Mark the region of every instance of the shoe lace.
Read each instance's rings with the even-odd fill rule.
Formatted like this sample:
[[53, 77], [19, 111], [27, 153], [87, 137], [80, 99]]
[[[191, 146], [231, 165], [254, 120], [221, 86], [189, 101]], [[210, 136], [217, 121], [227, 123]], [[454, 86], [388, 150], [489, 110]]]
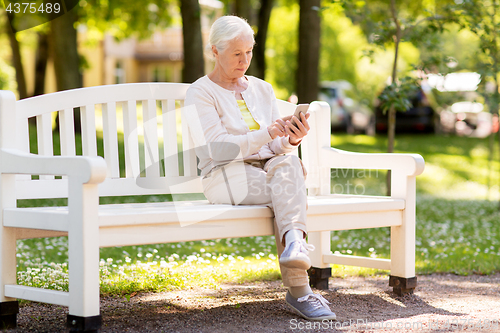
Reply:
[[303, 250], [308, 254], [309, 251], [314, 251], [315, 249], [314, 245], [310, 244], [309, 244], [304, 240], [303, 240], [299, 241], [299, 242], [301, 250]]
[[330, 304], [330, 302], [325, 299], [322, 295], [316, 294], [308, 294], [304, 296], [297, 299], [298, 302], [304, 302], [306, 301], [310, 303], [313, 307], [315, 309], [326, 307], [328, 308], [328, 304]]

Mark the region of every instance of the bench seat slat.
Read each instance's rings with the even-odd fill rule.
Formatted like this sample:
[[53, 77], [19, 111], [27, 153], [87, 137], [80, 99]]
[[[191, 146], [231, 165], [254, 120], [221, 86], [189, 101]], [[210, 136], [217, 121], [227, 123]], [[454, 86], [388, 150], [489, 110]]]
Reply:
[[76, 156], [75, 143], [74, 120], [74, 113], [73, 109], [69, 108], [70, 109], [61, 110], [59, 113], [60, 133], [60, 137], [61, 155], [70, 156]]
[[[46, 113], [36, 117], [37, 133], [38, 155], [49, 156], [53, 156], [53, 147], [52, 126], [51, 113]], [[40, 175], [39, 178], [42, 179], [54, 179], [54, 176], [48, 175]]]
[[95, 105], [91, 104], [89, 105], [85, 105], [80, 108], [81, 115], [82, 137], [82, 147], [83, 155], [88, 156], [97, 156], [96, 126], [95, 121]]
[[9, 227], [25, 228], [45, 230], [51, 230], [68, 232], [68, 216], [67, 209], [64, 206], [46, 211], [39, 209], [26, 208], [22, 209], [4, 209], [4, 226]]
[[[99, 224], [101, 228], [143, 224], [149, 225], [170, 223], [184, 225], [198, 223], [202, 216], [204, 221], [241, 220], [259, 218], [273, 218], [272, 211], [266, 206], [254, 206], [242, 205], [238, 206], [224, 205], [213, 205], [205, 200], [191, 201], [119, 204], [99, 205]], [[325, 197], [321, 199], [308, 199], [309, 206], [308, 213], [308, 223], [314, 231], [318, 231], [316, 220], [326, 217], [327, 221], [321, 221], [319, 231], [325, 223], [334, 225], [328, 226], [325, 230], [343, 229], [342, 226], [332, 227], [338, 224], [338, 220], [330, 215], [334, 214], [339, 215], [356, 213], [356, 216], [363, 212], [372, 214], [376, 212], [393, 212], [396, 218], [404, 205], [404, 200], [385, 198], [380, 199], [368, 198], [343, 198], [333, 197], [329, 199]], [[35, 208], [18, 208], [6, 210], [7, 217], [25, 214], [32, 214], [34, 219], [42, 219], [46, 223], [46, 217], [67, 213], [67, 207], [39, 207]], [[399, 222], [380, 221], [376, 222], [365, 219], [367, 228], [372, 225], [377, 227], [402, 224]], [[346, 228], [353, 229], [353, 224], [348, 224]], [[41, 218], [35, 214], [40, 213]]]
[[108, 177], [116, 178], [120, 177], [118, 148], [117, 129], [116, 102], [104, 103], [102, 107], [103, 127], [104, 151], [104, 157], [106, 161], [108, 168]]
[[166, 243], [236, 237], [266, 236], [273, 235], [273, 217], [267, 218], [247, 218], [237, 223], [231, 219], [216, 221], [209, 221], [184, 225], [178, 223], [149, 225], [146, 224], [120, 228], [99, 228], [99, 247], [109, 247], [131, 245]]
[[[184, 175], [189, 176], [197, 176], [197, 157], [195, 151], [195, 145], [191, 135], [190, 130], [188, 126], [188, 121], [184, 112], [181, 114], [182, 122], [181, 126], [182, 130], [182, 142]], [[181, 103], [181, 107], [185, 107], [183, 101]]]
[[[99, 195], [104, 196], [150, 195], [159, 194], [171, 194], [202, 193], [202, 185], [200, 177], [166, 177], [147, 179], [149, 178], [128, 178], [106, 179], [103, 183], [99, 184]], [[68, 183], [66, 178], [53, 180], [23, 181], [18, 181], [16, 185], [16, 196], [18, 199], [53, 198], [64, 198], [68, 196]]]
[[145, 166], [146, 176], [149, 177], [160, 177], [159, 159], [158, 134], [157, 126], [158, 126], [156, 115], [156, 100], [146, 100], [142, 101], [143, 113], [144, 141]]
[[128, 101], [122, 103], [123, 107], [123, 116], [124, 136], [125, 158], [125, 173], [126, 177], [135, 177], [139, 176], [140, 172], [139, 146], [138, 142], [137, 119], [137, 106], [136, 101]]
[[350, 212], [338, 213], [334, 215], [330, 214], [311, 215], [308, 211], [307, 224], [307, 228], [308, 232], [330, 231], [348, 230], [373, 228], [401, 226], [403, 221], [403, 210], [380, 210], [378, 211], [369, 211], [361, 213], [356, 211]]
[[38, 288], [30, 287], [19, 285], [5, 285], [5, 296], [15, 298], [28, 300], [38, 302], [42, 302], [46, 303], [59, 305], [64, 306], [69, 306], [69, 293], [60, 291], [49, 290]]
[[375, 211], [394, 210], [403, 210], [405, 207], [405, 201], [402, 199], [396, 199], [385, 197], [362, 197], [338, 195], [329, 195], [325, 196], [308, 197], [308, 206], [309, 204], [308, 214], [312, 213], [316, 215], [325, 214], [332, 214], [349, 212], [356, 213]]
[[365, 267], [377, 269], [387, 270], [391, 270], [391, 263], [390, 259], [386, 259], [363, 257], [359, 256], [336, 254], [324, 254], [323, 257], [324, 262], [334, 264], [343, 265], [347, 265]]
[[165, 174], [167, 177], [179, 175], [179, 163], [177, 141], [176, 114], [175, 104], [175, 100], [161, 100], [162, 109], [163, 129], [163, 134], [164, 160]]

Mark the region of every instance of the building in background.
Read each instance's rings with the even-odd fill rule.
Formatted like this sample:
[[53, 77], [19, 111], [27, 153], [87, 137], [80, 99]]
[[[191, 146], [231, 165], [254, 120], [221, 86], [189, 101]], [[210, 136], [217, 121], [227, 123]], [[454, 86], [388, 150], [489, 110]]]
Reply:
[[[164, 31], [154, 33], [150, 39], [139, 41], [132, 39], [125, 40], [119, 43], [115, 42], [113, 37], [107, 35], [103, 42], [103, 54], [104, 60], [102, 84], [111, 84], [135, 82], [181, 82], [182, 78], [183, 58], [183, 49], [182, 26], [168, 28]], [[222, 15], [223, 2], [214, 0], [200, 0], [201, 14], [201, 23], [204, 46], [208, 41], [208, 36], [210, 28], [214, 21]], [[205, 57], [207, 73], [211, 67], [211, 60]]]
[[[183, 49], [182, 26], [178, 24], [161, 31], [155, 32], [149, 39], [141, 40], [130, 38], [117, 42], [111, 35], [104, 35], [103, 40], [89, 47], [87, 42], [87, 33], [84, 26], [79, 27], [78, 37], [79, 49], [80, 54], [86, 59], [87, 67], [83, 73], [83, 87], [111, 84], [141, 82], [181, 82], [182, 78], [183, 58]], [[201, 14], [201, 23], [204, 46], [208, 43], [209, 30], [214, 21], [223, 14], [223, 2], [216, 0], [200, 0]], [[26, 65], [34, 63], [35, 53], [31, 50], [23, 53], [26, 79], [28, 84], [28, 93], [31, 94], [33, 90], [34, 74], [34, 68]], [[52, 63], [49, 58], [46, 77], [45, 94], [57, 91], [54, 71]], [[212, 68], [213, 62], [205, 56], [205, 67], [207, 74]], [[182, 22], [179, 12], [179, 17], [174, 18], [172, 22]]]

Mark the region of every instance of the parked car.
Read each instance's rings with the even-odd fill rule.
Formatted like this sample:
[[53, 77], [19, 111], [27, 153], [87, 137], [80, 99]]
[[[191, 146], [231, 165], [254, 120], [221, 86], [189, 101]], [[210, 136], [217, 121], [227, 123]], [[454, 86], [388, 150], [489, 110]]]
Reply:
[[493, 127], [493, 119], [490, 113], [484, 111], [484, 105], [480, 103], [468, 101], [462, 101], [453, 104], [446, 110], [441, 113], [441, 122], [444, 123], [443, 119], [451, 119], [451, 122], [448, 120], [448, 129], [451, 128], [448, 132], [452, 132], [464, 136], [477, 137], [484, 138], [491, 134]]
[[345, 92], [352, 91], [352, 84], [344, 80], [340, 80], [338, 81], [329, 81], [321, 82], [319, 90], [319, 99], [327, 102], [331, 108], [331, 126], [333, 131], [347, 131], [348, 133], [363, 132], [369, 135], [373, 135], [375, 131], [374, 115], [371, 109], [359, 102], [347, 96]]
[[[405, 112], [396, 112], [396, 132], [437, 132], [440, 127], [440, 118], [439, 113], [435, 110], [438, 108], [434, 101], [430, 87], [421, 86], [411, 98], [412, 107]], [[384, 114], [380, 104], [377, 100], [375, 110], [376, 126], [376, 131], [383, 133], [387, 132], [388, 126], [388, 111]]]

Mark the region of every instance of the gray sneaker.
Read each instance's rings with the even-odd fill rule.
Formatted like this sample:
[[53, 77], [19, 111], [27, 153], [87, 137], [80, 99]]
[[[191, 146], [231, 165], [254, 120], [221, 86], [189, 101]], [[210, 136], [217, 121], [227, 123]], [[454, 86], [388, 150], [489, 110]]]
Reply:
[[282, 265], [289, 268], [297, 268], [306, 270], [311, 267], [311, 262], [308, 256], [309, 252], [314, 250], [314, 246], [309, 244], [304, 240], [294, 241], [287, 245], [284, 250], [280, 257], [279, 262]]
[[288, 290], [285, 300], [288, 305], [298, 314], [304, 318], [308, 320], [318, 321], [327, 320], [336, 320], [336, 315], [330, 309], [328, 305], [330, 303], [322, 296], [318, 294], [309, 294], [303, 297], [295, 299]]

